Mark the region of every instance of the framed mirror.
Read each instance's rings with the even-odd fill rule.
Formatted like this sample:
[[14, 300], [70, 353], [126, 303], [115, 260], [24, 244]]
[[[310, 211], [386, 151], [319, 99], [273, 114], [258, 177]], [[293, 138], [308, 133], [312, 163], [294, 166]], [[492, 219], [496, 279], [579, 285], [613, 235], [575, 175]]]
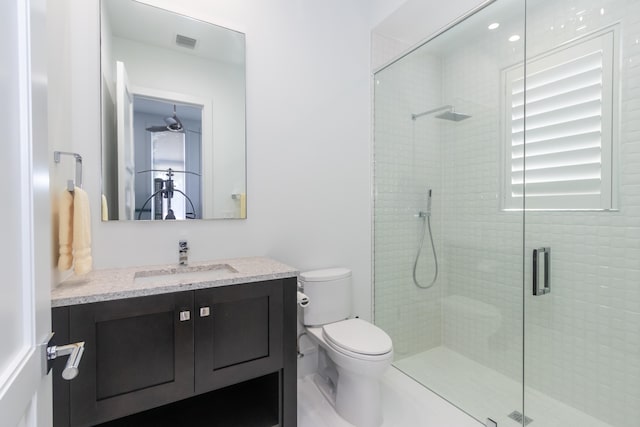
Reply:
[[241, 33], [132, 0], [101, 0], [102, 188], [102, 220], [148, 220], [239, 219], [246, 218], [245, 48], [245, 36]]

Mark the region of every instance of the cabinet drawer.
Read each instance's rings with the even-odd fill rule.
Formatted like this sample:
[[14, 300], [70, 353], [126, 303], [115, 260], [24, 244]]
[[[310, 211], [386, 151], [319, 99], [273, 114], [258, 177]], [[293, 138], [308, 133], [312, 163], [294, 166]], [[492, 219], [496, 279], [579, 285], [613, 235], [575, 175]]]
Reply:
[[276, 371], [282, 367], [283, 288], [281, 279], [272, 281], [230, 286], [195, 291], [195, 392], [201, 393], [253, 378]]
[[188, 311], [192, 314], [193, 292], [183, 292], [83, 305], [72, 306], [69, 311], [71, 340], [86, 342], [82, 365], [82, 374], [70, 383], [71, 411], [71, 426], [91, 425], [151, 408], [192, 395], [193, 391], [193, 329], [192, 320], [180, 321], [180, 312]]

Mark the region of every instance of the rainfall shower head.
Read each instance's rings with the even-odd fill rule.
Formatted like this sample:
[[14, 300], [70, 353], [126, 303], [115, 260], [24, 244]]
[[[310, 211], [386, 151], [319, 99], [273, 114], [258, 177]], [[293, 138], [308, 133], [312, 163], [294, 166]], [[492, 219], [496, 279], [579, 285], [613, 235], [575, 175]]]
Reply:
[[452, 109], [444, 112], [435, 116], [436, 118], [458, 122], [466, 119], [472, 117], [469, 115], [455, 112], [455, 111], [452, 107]]
[[455, 108], [451, 105], [445, 105], [440, 107], [429, 110], [421, 113], [413, 114], [411, 116], [414, 121], [418, 118], [427, 115], [442, 111], [443, 112], [435, 116], [437, 118], [457, 122], [472, 117], [469, 115], [455, 112]]

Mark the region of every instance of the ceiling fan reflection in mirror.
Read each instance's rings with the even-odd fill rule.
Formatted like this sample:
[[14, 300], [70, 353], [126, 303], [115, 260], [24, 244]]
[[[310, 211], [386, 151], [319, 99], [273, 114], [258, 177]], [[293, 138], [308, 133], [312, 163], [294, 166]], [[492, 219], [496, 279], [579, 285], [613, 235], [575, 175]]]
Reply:
[[176, 104], [173, 104], [173, 115], [164, 117], [165, 125], [159, 125], [147, 127], [146, 130], [152, 132], [163, 132], [167, 131], [184, 133], [184, 128], [181, 121], [177, 116], [176, 111]]

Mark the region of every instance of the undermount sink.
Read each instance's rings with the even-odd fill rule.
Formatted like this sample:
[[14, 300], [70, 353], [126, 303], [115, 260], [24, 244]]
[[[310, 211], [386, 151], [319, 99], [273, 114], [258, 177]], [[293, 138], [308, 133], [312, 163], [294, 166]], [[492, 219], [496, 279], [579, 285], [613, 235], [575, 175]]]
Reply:
[[172, 282], [194, 283], [213, 280], [227, 276], [239, 272], [228, 264], [211, 264], [206, 265], [179, 267], [165, 268], [161, 269], [135, 272], [134, 281], [136, 284], [153, 283], [164, 280]]

